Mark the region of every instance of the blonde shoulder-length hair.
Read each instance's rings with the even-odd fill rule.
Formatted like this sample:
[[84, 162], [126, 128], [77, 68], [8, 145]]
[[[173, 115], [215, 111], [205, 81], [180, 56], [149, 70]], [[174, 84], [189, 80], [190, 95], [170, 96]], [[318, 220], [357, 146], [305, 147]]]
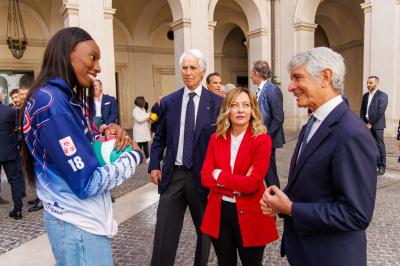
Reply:
[[216, 131], [216, 137], [222, 137], [226, 140], [226, 132], [231, 128], [231, 124], [229, 118], [231, 107], [234, 101], [235, 101], [239, 94], [243, 92], [247, 94], [250, 100], [251, 111], [251, 115], [249, 123], [250, 128], [253, 134], [253, 137], [266, 133], [267, 129], [264, 125], [262, 119], [261, 113], [258, 107], [258, 104], [255, 96], [251, 93], [249, 89], [241, 87], [237, 87], [228, 92], [222, 103], [219, 115], [217, 119], [216, 126], [217, 126]]

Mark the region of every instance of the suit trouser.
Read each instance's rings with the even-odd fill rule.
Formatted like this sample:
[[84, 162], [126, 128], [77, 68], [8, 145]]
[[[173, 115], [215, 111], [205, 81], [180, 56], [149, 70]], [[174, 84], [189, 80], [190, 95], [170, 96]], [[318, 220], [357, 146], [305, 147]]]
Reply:
[[273, 148], [271, 153], [270, 162], [267, 174], [265, 178], [265, 182], [267, 186], [275, 185], [280, 188], [280, 183], [279, 178], [277, 173], [276, 158], [275, 153], [276, 149], [274, 148]]
[[207, 265], [211, 242], [209, 237], [201, 232], [200, 228], [205, 208], [205, 205], [197, 194], [195, 189], [192, 172], [185, 170], [175, 170], [171, 182], [165, 191], [161, 194], [157, 211], [157, 219], [155, 232], [151, 265], [154, 266], [165, 266], [174, 265], [175, 258], [183, 223], [185, 213], [188, 205], [196, 229], [197, 237], [196, 251], [194, 265]]
[[385, 169], [386, 163], [386, 153], [384, 141], [384, 130], [382, 129], [375, 129], [371, 128], [371, 132], [376, 142], [379, 152], [379, 159], [377, 163], [378, 163], [378, 167], [384, 167]]
[[5, 173], [7, 177], [7, 179], [11, 187], [12, 198], [14, 203], [14, 210], [17, 211], [21, 211], [23, 205], [22, 200], [22, 188], [23, 176], [19, 162], [17, 159], [13, 159], [15, 160], [4, 161], [0, 162], [0, 163], [4, 168]]
[[146, 160], [148, 157], [149, 159], [149, 153], [148, 142], [139, 142], [137, 143], [138, 145], [143, 151], [145, 155]]
[[219, 238], [217, 239], [211, 238], [218, 260], [218, 266], [232, 266], [237, 265], [237, 250], [243, 266], [262, 266], [263, 255], [265, 246], [249, 247], [244, 247], [242, 241], [241, 232], [238, 219], [236, 204], [224, 201], [221, 201], [221, 214]]

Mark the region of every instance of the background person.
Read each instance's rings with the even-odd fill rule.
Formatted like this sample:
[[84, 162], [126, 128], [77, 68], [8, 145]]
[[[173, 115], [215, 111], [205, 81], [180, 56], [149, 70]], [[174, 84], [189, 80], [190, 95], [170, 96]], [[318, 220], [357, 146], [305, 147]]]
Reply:
[[149, 125], [149, 118], [150, 114], [145, 111], [144, 107], [145, 101], [144, 97], [140, 96], [135, 98], [134, 102], [136, 106], [134, 108], [132, 113], [134, 121], [133, 130], [133, 138], [144, 152], [146, 160], [146, 163], [149, 163], [149, 151], [148, 142], [152, 140]]
[[61, 29], [51, 38], [45, 51], [41, 70], [28, 96], [28, 101], [24, 111], [23, 130], [24, 136], [23, 157], [30, 184], [36, 183], [37, 193], [45, 208], [44, 217], [46, 230], [57, 265], [79, 265], [83, 263], [90, 265], [113, 265], [110, 238], [116, 234], [118, 225], [114, 219], [109, 190], [131, 177], [137, 166], [143, 161], [143, 156], [139, 148], [119, 126], [114, 124], [109, 127], [110, 133], [117, 134], [116, 149], [124, 149], [130, 142], [134, 151], [122, 153], [115, 162], [99, 168], [91, 143], [94, 139], [92, 119], [93, 108], [93, 89], [84, 89], [91, 87], [96, 76], [100, 71], [100, 52], [96, 43], [86, 31], [76, 27]]
[[260, 206], [259, 202], [265, 190], [264, 179], [268, 169], [272, 146], [271, 139], [266, 133], [266, 129], [262, 121], [255, 97], [247, 89], [237, 88], [229, 92], [223, 102], [217, 121], [216, 133], [212, 135], [208, 146], [206, 158], [201, 172], [203, 185], [210, 189], [207, 206], [202, 223], [202, 231], [210, 236], [218, 258], [218, 265], [237, 265], [237, 250], [243, 265], [262, 265], [263, 256], [265, 245], [279, 238], [274, 219], [263, 215], [259, 210]]
[[367, 82], [368, 92], [363, 95], [363, 98], [360, 112], [360, 116], [366, 124], [375, 140], [380, 155], [377, 162], [378, 169], [377, 172], [378, 175], [382, 175], [385, 173], [386, 163], [386, 152], [384, 140], [384, 129], [386, 126], [385, 117], [385, 113], [388, 103], [388, 97], [386, 93], [378, 89], [379, 79], [377, 76], [369, 76]]
[[[199, 173], [203, 158], [197, 157], [196, 151], [200, 145], [207, 145], [204, 138], [199, 138], [203, 131], [215, 124], [222, 98], [209, 91], [201, 85], [206, 69], [206, 63], [204, 55], [198, 50], [194, 49], [182, 54], [180, 60], [181, 75], [185, 86], [161, 100], [161, 120], [160, 125], [155, 135], [151, 149], [149, 169], [150, 178], [153, 183], [158, 185], [160, 199], [157, 211], [157, 219], [155, 232], [151, 265], [170, 266], [174, 265], [175, 258], [183, 223], [185, 211], [189, 207], [193, 222], [196, 229], [197, 239], [194, 265], [207, 265], [210, 246], [210, 238], [199, 230], [204, 211], [206, 199], [198, 191], [202, 189], [199, 180], [195, 178]], [[163, 168], [159, 166], [163, 159]]]
[[93, 119], [94, 123], [99, 130], [102, 131], [109, 125], [113, 123], [117, 123], [118, 117], [118, 105], [115, 97], [103, 93], [103, 89], [101, 80], [96, 79], [94, 83], [94, 109], [95, 111]]
[[283, 192], [275, 186], [267, 187], [261, 202], [263, 212], [268, 215], [281, 214], [284, 219], [284, 228], [281, 247], [281, 256], [286, 255], [290, 265], [316, 265], [333, 266], [342, 265], [363, 266], [367, 265], [367, 246], [366, 229], [371, 221], [375, 203], [376, 187], [376, 166], [375, 162], [378, 152], [370, 133], [363, 123], [349, 108], [339, 93], [343, 90], [345, 70], [343, 57], [329, 48], [319, 47], [295, 55], [288, 64], [291, 80], [288, 90], [293, 94], [299, 107], [311, 109], [312, 113], [306, 125], [302, 128], [291, 160], [288, 183]]
[[[12, 198], [14, 203], [13, 209], [9, 212], [9, 216], [17, 220], [22, 219], [22, 209], [23, 175], [21, 171], [21, 167], [19, 157], [17, 139], [15, 132], [16, 124], [16, 110], [0, 103], [0, 150], [1, 148], [0, 157], [0, 175], [2, 166], [11, 187]], [[8, 201], [2, 200], [2, 204], [4, 204]]]
[[206, 85], [209, 91], [210, 91], [222, 97], [225, 97], [225, 93], [222, 87], [222, 79], [221, 75], [217, 72], [213, 72], [208, 75], [206, 79]]
[[272, 138], [272, 150], [269, 168], [265, 180], [267, 186], [273, 185], [280, 186], [280, 183], [277, 169], [275, 152], [277, 148], [281, 148], [285, 143], [285, 139], [283, 127], [284, 118], [283, 103], [283, 96], [280, 88], [273, 84], [270, 80], [272, 73], [268, 64], [266, 61], [259, 60], [254, 63], [250, 75], [253, 84], [258, 86], [256, 96], [263, 119], [264, 124], [267, 128], [267, 134]]
[[15, 105], [15, 109], [21, 109], [23, 105], [23, 101], [21, 99], [19, 95], [20, 95], [19, 91], [18, 89], [14, 89], [12, 90], [11, 90], [9, 95], [11, 98], [11, 99]]
[[158, 98], [156, 102], [152, 107], [151, 109], [151, 113], [153, 113], [157, 115], [157, 119], [151, 123], [151, 131], [153, 135], [155, 134], [159, 126], [161, 119], [161, 111], [160, 102], [162, 97], [160, 96], [158, 96]]

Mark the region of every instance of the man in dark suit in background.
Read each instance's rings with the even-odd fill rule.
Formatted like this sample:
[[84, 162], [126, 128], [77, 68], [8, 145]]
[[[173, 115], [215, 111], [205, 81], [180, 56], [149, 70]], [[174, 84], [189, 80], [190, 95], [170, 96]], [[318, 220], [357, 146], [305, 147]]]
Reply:
[[250, 74], [253, 84], [258, 86], [256, 97], [258, 101], [259, 107], [263, 117], [264, 124], [267, 128], [267, 134], [272, 138], [272, 150], [269, 169], [265, 178], [266, 186], [275, 185], [280, 187], [280, 183], [277, 171], [275, 152], [277, 148], [281, 148], [285, 142], [283, 127], [284, 118], [283, 103], [283, 97], [280, 88], [270, 82], [270, 80], [272, 73], [268, 64], [266, 61], [259, 60], [254, 63]]
[[385, 113], [388, 103], [388, 98], [387, 94], [380, 90], [378, 90], [379, 78], [376, 76], [369, 76], [367, 82], [368, 92], [364, 94], [360, 111], [360, 116], [366, 124], [375, 140], [379, 151], [379, 159], [377, 163], [378, 168], [377, 173], [378, 175], [382, 175], [385, 173], [386, 161], [386, 153], [384, 141], [384, 128], [386, 127], [385, 118]]
[[101, 132], [107, 125], [112, 123], [116, 123], [118, 119], [118, 105], [115, 97], [109, 95], [103, 94], [102, 84], [100, 80], [96, 80], [94, 84], [94, 123]]
[[[0, 91], [0, 105], [2, 105], [4, 100], [4, 95], [2, 91]], [[0, 195], [0, 205], [6, 204], [10, 203], [8, 201], [2, 198], [1, 197]], [[0, 193], [1, 191], [1, 175], [0, 177]], [[0, 176], [1, 174], [1, 165], [0, 167]]]
[[268, 215], [280, 214], [284, 219], [284, 230], [282, 238], [281, 255], [286, 255], [290, 265], [325, 266], [347, 265], [367, 266], [367, 248], [366, 229], [371, 221], [375, 203], [376, 189], [376, 166], [375, 161], [378, 155], [378, 150], [370, 133], [363, 123], [349, 108], [340, 95], [344, 85], [345, 65], [341, 55], [326, 47], [319, 47], [295, 55], [289, 63], [291, 82], [288, 89], [296, 98], [298, 107], [311, 108], [312, 114], [301, 132], [291, 162], [287, 186], [283, 192], [275, 186], [267, 188], [261, 201], [262, 211]]
[[151, 130], [152, 134], [155, 134], [159, 126], [161, 119], [161, 113], [160, 102], [162, 97], [160, 96], [158, 96], [157, 102], [153, 105], [151, 109], [151, 113], [153, 113], [157, 115], [157, 119], [152, 122], [151, 125]]
[[[155, 135], [151, 149], [149, 169], [151, 181], [158, 186], [160, 197], [157, 213], [157, 217], [151, 265], [174, 265], [175, 258], [186, 209], [188, 205], [197, 234], [197, 241], [194, 265], [207, 265], [210, 246], [210, 239], [200, 231], [200, 227], [205, 207], [205, 202], [195, 188], [201, 185], [193, 180], [195, 176], [200, 174], [194, 172], [199, 170], [204, 158], [198, 158], [194, 155], [199, 145], [208, 145], [208, 141], [204, 141], [204, 137], [200, 138], [203, 129], [207, 129], [216, 122], [222, 98], [209, 91], [200, 84], [207, 68], [204, 56], [200, 51], [195, 49], [184, 53], [180, 59], [182, 79], [185, 85], [182, 89], [162, 98], [161, 103], [161, 119], [159, 127]], [[162, 170], [159, 162], [163, 159]], [[166, 151], [163, 157], [165, 147]]]
[[21, 171], [21, 167], [20, 162], [18, 159], [18, 150], [17, 137], [15, 133], [16, 123], [16, 111], [10, 107], [0, 104], [0, 166], [4, 167], [4, 170], [11, 187], [12, 197], [14, 204], [14, 208], [10, 211], [9, 216], [17, 220], [22, 219], [22, 213], [21, 213], [23, 204], [22, 202], [23, 180], [23, 175]]

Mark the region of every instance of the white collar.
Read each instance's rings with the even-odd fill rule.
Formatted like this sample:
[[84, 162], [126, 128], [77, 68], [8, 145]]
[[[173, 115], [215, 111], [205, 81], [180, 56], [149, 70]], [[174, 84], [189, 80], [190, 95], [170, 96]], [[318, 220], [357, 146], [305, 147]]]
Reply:
[[338, 95], [322, 105], [312, 114], [317, 118], [317, 120], [321, 122], [329, 115], [331, 111], [343, 101], [342, 95], [338, 94], [340, 95]]
[[194, 92], [195, 92], [196, 95], [200, 97], [201, 95], [202, 89], [202, 85], [200, 84], [194, 91], [190, 90], [185, 84], [184, 89], [184, 98], [186, 95], [187, 97], [189, 93]]
[[241, 133], [239, 135], [235, 136], [231, 133], [231, 139], [237, 142], [237, 141], [241, 141], [243, 138], [247, 130], [247, 129], [245, 130]]
[[264, 80], [260, 83], [259, 88], [262, 89], [268, 80]]
[[376, 88], [376, 89], [372, 91], [373, 92], [368, 91], [370, 95], [373, 95], [377, 92], [378, 88]]

